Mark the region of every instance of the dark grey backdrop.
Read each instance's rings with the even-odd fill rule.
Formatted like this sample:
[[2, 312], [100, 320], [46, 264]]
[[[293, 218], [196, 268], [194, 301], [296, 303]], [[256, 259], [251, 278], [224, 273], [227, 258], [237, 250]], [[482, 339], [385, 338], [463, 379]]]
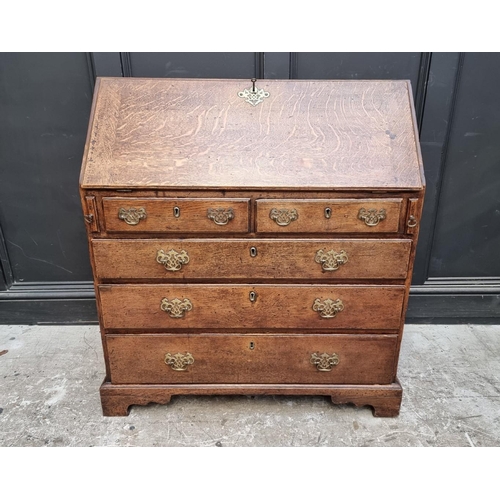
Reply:
[[497, 322], [500, 317], [500, 124], [500, 53], [82, 53], [0, 53], [0, 323], [75, 323], [96, 321], [96, 313], [85, 232], [78, 192], [78, 180], [95, 76], [340, 79], [410, 79], [413, 86], [427, 181], [427, 193], [408, 315], [408, 322]]

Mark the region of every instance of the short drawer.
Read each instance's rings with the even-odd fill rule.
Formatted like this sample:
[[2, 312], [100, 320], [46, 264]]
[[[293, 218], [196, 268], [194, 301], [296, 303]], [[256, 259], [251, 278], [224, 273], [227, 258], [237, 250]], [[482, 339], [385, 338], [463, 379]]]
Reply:
[[369, 286], [325, 285], [321, 286], [299, 285], [178, 285], [99, 285], [103, 326], [108, 329], [217, 329], [221, 328], [238, 329], [264, 329], [268, 328], [301, 329], [398, 329], [400, 324], [405, 288], [401, 286]]
[[187, 233], [247, 233], [249, 229], [249, 199], [206, 198], [202, 199], [194, 198], [173, 199], [169, 198], [103, 198], [103, 206], [106, 232], [117, 232], [160, 233], [164, 232]]
[[397, 335], [273, 335], [222, 335], [218, 334], [186, 335], [159, 334], [155, 335], [106, 335], [112, 384], [236, 383], [246, 383], [385, 384], [393, 383], [397, 344]]
[[92, 243], [96, 275], [101, 279], [156, 279], [181, 280], [214, 279], [220, 280], [231, 279], [261, 280], [270, 279], [302, 279], [306, 280], [345, 279], [406, 279], [411, 245], [411, 240], [339, 239], [322, 240], [234, 239], [164, 239], [158, 240], [94, 239]]
[[306, 200], [269, 200], [263, 199], [256, 202], [256, 231], [262, 233], [395, 233], [399, 231], [401, 210], [403, 205], [403, 199], [328, 199]]

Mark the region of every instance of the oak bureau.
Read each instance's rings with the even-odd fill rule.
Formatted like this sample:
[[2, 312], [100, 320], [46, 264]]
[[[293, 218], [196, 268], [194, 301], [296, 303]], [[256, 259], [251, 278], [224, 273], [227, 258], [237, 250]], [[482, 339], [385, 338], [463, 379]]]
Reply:
[[397, 368], [425, 187], [410, 85], [408, 81], [334, 81], [98, 78], [80, 178], [81, 197], [88, 235], [107, 374], [100, 391], [104, 416], [126, 415], [133, 404], [167, 403], [174, 394], [244, 394], [327, 395], [335, 402], [372, 406], [376, 416], [398, 416], [402, 394]]

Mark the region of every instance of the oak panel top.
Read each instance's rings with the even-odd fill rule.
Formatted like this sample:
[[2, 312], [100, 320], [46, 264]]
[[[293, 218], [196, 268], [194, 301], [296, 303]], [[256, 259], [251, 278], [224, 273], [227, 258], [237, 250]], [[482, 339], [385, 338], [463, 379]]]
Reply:
[[237, 94], [253, 87], [250, 80], [98, 78], [80, 180], [82, 188], [166, 188], [274, 189], [405, 190], [421, 190], [424, 182], [409, 81], [257, 80], [256, 87], [270, 94], [254, 107]]

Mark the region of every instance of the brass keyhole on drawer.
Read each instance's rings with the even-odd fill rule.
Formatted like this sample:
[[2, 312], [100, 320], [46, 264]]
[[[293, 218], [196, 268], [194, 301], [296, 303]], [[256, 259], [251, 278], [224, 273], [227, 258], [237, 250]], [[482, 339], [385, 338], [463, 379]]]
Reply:
[[255, 348], [255, 342], [251, 341], [249, 344], [249, 348], [250, 350], [254, 350]]
[[256, 301], [257, 295], [254, 291], [251, 291], [249, 294], [249, 299], [252, 303]]
[[330, 207], [326, 207], [324, 210], [324, 214], [326, 219], [330, 219], [331, 217], [331, 215], [332, 211]]
[[252, 257], [256, 257], [257, 255], [257, 251], [256, 247], [253, 247], [253, 245], [250, 249], [250, 256]]
[[180, 208], [177, 206], [176, 205], [173, 209], [173, 211], [174, 217], [179, 218], [180, 216]]

